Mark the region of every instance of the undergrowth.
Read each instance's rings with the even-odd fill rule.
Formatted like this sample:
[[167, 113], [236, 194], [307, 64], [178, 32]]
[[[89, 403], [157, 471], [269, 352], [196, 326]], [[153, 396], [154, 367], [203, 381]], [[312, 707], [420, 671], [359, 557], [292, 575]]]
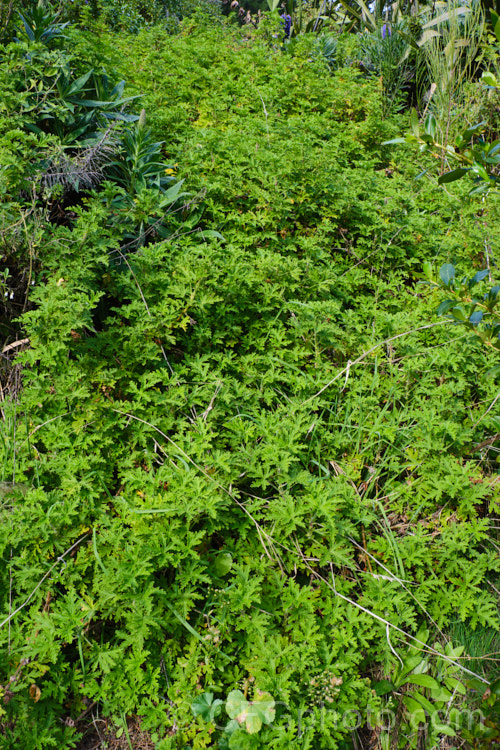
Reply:
[[[119, 733], [128, 733], [127, 717], [137, 717], [157, 748], [351, 748], [362, 742], [384, 747], [433, 747], [443, 738], [460, 743], [461, 715], [474, 706], [481, 682], [498, 676], [493, 663], [482, 660], [474, 638], [496, 649], [498, 626], [498, 493], [494, 414], [495, 380], [481, 377], [496, 357], [431, 315], [439, 293], [417, 285], [424, 261], [459, 263], [465, 270], [484, 267], [484, 222], [493, 247], [498, 235], [498, 199], [481, 206], [465, 198], [465, 187], [439, 193], [431, 176], [414, 178], [427, 167], [380, 145], [399, 133], [403, 120], [385, 113], [379, 81], [351, 67], [331, 72], [326, 62], [298, 44], [292, 56], [221, 24], [201, 27], [191, 18], [175, 38], [155, 28], [130, 38], [68, 30], [72, 42], [31, 57], [11, 50], [19, 66], [31, 65], [32, 87], [9, 75], [9, 57], [2, 60], [3, 157], [2, 248], [7, 296], [16, 307], [4, 319], [10, 339], [30, 341], [16, 359], [23, 385], [2, 402], [0, 524], [2, 616], [0, 620], [1, 726], [5, 748], [75, 747], [92, 713], [111, 718]], [[128, 106], [146, 114], [118, 121], [96, 183], [73, 192], [63, 185], [45, 195], [38, 181], [58, 136], [20, 107], [50, 74], [50, 58], [71, 47], [73, 57], [65, 61], [74, 80], [90, 66], [128, 84], [123, 96], [141, 96]], [[384, 730], [386, 711], [398, 717], [391, 734]], [[424, 730], [426, 713], [438, 719]], [[29, 267], [29, 280], [14, 270]]]

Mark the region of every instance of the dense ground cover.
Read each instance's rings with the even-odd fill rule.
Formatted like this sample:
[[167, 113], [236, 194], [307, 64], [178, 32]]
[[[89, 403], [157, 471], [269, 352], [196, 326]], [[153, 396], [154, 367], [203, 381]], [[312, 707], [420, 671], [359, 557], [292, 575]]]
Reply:
[[[3, 405], [1, 540], [3, 560], [0, 670], [5, 702], [0, 717], [6, 747], [75, 747], [91, 715], [108, 717], [125, 742], [135, 716], [157, 748], [284, 748], [418, 747], [458, 746], [480, 686], [463, 667], [492, 682], [495, 662], [477, 660], [478, 643], [495, 652], [498, 627], [497, 467], [493, 445], [497, 384], [482, 375], [498, 358], [432, 312], [442, 297], [418, 283], [424, 262], [453, 263], [467, 274], [486, 266], [485, 246], [497, 246], [499, 200], [468, 201], [464, 184], [440, 191], [430, 174], [416, 181], [429, 159], [381, 145], [405, 129], [406, 118], [386, 113], [380, 81], [351, 66], [332, 71], [311, 37], [299, 38], [287, 53], [260, 34], [187, 19], [176, 37], [154, 28], [129, 37], [67, 30], [72, 43], [46, 48], [8, 48], [3, 61], [3, 162], [24, 165], [3, 174], [3, 268], [28, 268], [35, 285], [15, 335], [30, 339], [14, 373], [22, 384]], [[47, 81], [60, 54], [66, 55], [68, 83], [49, 119], [58, 121], [72, 83], [90, 68], [128, 84], [120, 96], [141, 96], [129, 105], [146, 120], [125, 123], [130, 137], [111, 167], [104, 161], [92, 189], [39, 178], [52, 173], [58, 140], [75, 132], [74, 121], [49, 134], [43, 116], [51, 95], [32, 99], [39, 80]], [[12, 281], [13, 304], [26, 304]], [[384, 729], [389, 709], [395, 716], [391, 732]], [[168, 192], [181, 179], [184, 195]]]

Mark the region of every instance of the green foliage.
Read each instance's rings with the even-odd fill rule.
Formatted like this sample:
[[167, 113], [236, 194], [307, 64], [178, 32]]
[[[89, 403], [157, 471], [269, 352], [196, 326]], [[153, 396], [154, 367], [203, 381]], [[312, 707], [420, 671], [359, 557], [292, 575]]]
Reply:
[[[500, 350], [500, 310], [498, 310], [500, 286], [495, 284], [485, 293], [478, 295], [477, 291], [471, 291], [485, 279], [492, 276], [489, 269], [479, 271], [471, 278], [456, 279], [455, 266], [448, 264], [441, 266], [438, 277], [430, 264], [426, 264], [423, 270], [430, 285], [445, 292], [449, 299], [444, 299], [439, 306], [437, 312], [441, 315], [446, 315], [456, 324], [462, 325], [472, 333], [474, 338], [478, 338], [483, 344], [496, 350]], [[500, 372], [500, 365], [497, 365], [487, 372], [490, 377]]]
[[[415, 108], [410, 115], [411, 131], [405, 138], [395, 139], [390, 143], [418, 143], [421, 153], [430, 151], [441, 160], [441, 173], [438, 181], [441, 185], [453, 182], [470, 173], [475, 183], [470, 194], [484, 193], [496, 187], [498, 179], [497, 170], [499, 161], [500, 140], [486, 141], [480, 137], [485, 121], [464, 127], [452, 122], [452, 111], [457, 119], [463, 119], [463, 111], [458, 107], [464, 97], [465, 81], [475, 75], [483, 56], [480, 45], [482, 30], [479, 6], [456, 8], [451, 6], [446, 14], [446, 22], [439, 32], [427, 28], [431, 49], [423, 56], [431, 75], [428, 83], [432, 82], [425, 111], [431, 106], [431, 113], [425, 117], [422, 130]], [[493, 72], [487, 70], [482, 73], [481, 84], [493, 90], [497, 88], [497, 81]], [[444, 165], [450, 162], [457, 167], [445, 172]], [[427, 23], [427, 27], [438, 25], [439, 19]], [[460, 10], [465, 18], [461, 26], [459, 16]]]
[[15, 23], [18, 19], [17, 15], [20, 5], [20, 0], [0, 0], [0, 41], [4, 42], [6, 39], [10, 40], [12, 35], [12, 31]]
[[22, 28], [18, 33], [22, 41], [26, 40], [29, 43], [48, 43], [61, 35], [64, 29], [68, 26], [69, 22], [63, 23], [57, 22], [59, 13], [55, 10], [43, 0], [38, 1], [28, 12], [18, 14], [22, 22]]
[[[454, 646], [447, 642], [444, 647], [437, 641], [433, 647], [440, 655], [436, 660], [431, 660], [424, 655], [429, 635], [428, 629], [417, 632], [415, 645], [409, 648], [406, 654], [401, 654], [399, 663], [390, 680], [384, 679], [374, 684], [374, 690], [379, 695], [387, 696], [383, 712], [393, 711], [395, 715], [403, 713], [402, 719], [396, 731], [396, 746], [403, 748], [418, 748], [419, 738], [424, 725], [427, 729], [429, 747], [444, 737], [455, 737], [462, 727], [461, 722], [463, 718], [464, 698], [466, 691], [460, 668], [460, 658], [464, 650], [463, 646]], [[389, 747], [394, 738], [387, 731], [382, 742], [382, 747]]]
[[192, 709], [195, 716], [201, 716], [206, 722], [213, 722], [215, 718], [219, 715], [222, 709], [223, 701], [219, 699], [214, 699], [214, 693], [204, 693], [195, 699], [192, 704]]
[[75, 0], [70, 9], [65, 9], [65, 13], [74, 21], [78, 22], [81, 27], [101, 31], [105, 29], [128, 34], [136, 34], [142, 29], [149, 28], [156, 25], [172, 33], [178, 33], [180, 28], [179, 23], [182, 19], [198, 14], [205, 22], [221, 20], [221, 5], [219, 0], [90, 0], [90, 4], [84, 0]]
[[128, 193], [133, 195], [147, 188], [155, 187], [160, 192], [165, 192], [166, 186], [171, 184], [175, 169], [165, 165], [161, 151], [162, 143], [154, 141], [150, 131], [145, 127], [146, 113], [144, 109], [135, 128], [130, 128], [124, 135], [121, 141], [121, 147], [115, 159], [107, 165], [107, 171], [113, 181], [124, 188]]
[[369, 73], [381, 77], [383, 85], [383, 94], [386, 111], [402, 109], [404, 92], [408, 87], [413, 75], [412, 67], [405, 54], [407, 50], [407, 42], [398, 25], [387, 25], [370, 33], [363, 34], [360, 41], [363, 65]]
[[169, 15], [167, 19], [167, 28], [168, 26], [168, 18], [176, 17], [181, 20], [196, 18], [198, 22], [205, 26], [213, 24], [218, 25], [222, 24], [222, 8], [220, 0], [172, 0], [169, 11]]
[[[3, 152], [2, 189], [6, 198], [2, 207], [2, 224], [5, 231], [2, 276], [9, 318], [21, 299], [21, 308], [26, 310], [29, 287], [40, 270], [39, 249], [42, 242], [44, 221], [57, 219], [63, 223], [77, 214], [66, 211], [69, 201], [94, 188], [99, 188], [99, 199], [108, 210], [107, 225], [118, 227], [126, 248], [137, 247], [154, 236], [166, 237], [176, 231], [180, 221], [166, 221], [166, 214], [180, 209], [179, 203], [181, 182], [174, 184], [175, 169], [165, 163], [160, 143], [155, 142], [142, 124], [128, 125], [140, 119], [126, 110], [136, 97], [124, 95], [125, 80], [116, 81], [102, 67], [101, 57], [93, 68], [77, 53], [70, 53], [58, 46], [61, 40], [57, 34], [49, 34], [44, 42], [19, 43], [7, 45], [0, 75], [5, 86], [3, 105], [11, 126], [2, 145]], [[32, 23], [42, 37], [53, 24]], [[45, 6], [38, 6], [33, 13], [45, 18]], [[74, 39], [75, 30], [67, 30], [68, 38]], [[53, 11], [47, 12], [47, 17], [53, 20]], [[104, 183], [108, 177], [113, 181], [111, 185]]]
[[273, 723], [275, 716], [275, 701], [269, 693], [263, 692], [256, 688], [253, 697], [252, 701], [247, 700], [244, 694], [239, 690], [235, 690], [230, 692], [227, 698], [226, 705], [226, 710], [229, 718], [236, 721], [239, 725], [244, 727], [249, 734], [257, 733], [261, 729], [263, 724], [269, 725]]
[[474, 177], [474, 184], [469, 194], [474, 195], [488, 192], [492, 189], [496, 189], [499, 178], [497, 172], [500, 161], [500, 139], [490, 142], [486, 142], [480, 138], [476, 139], [485, 123], [481, 122], [465, 129], [456, 138], [454, 144], [443, 143], [437, 132], [437, 123], [435, 117], [431, 114], [426, 117], [422, 131], [415, 109], [411, 117], [411, 126], [412, 132], [407, 134], [404, 138], [398, 138], [385, 142], [389, 144], [404, 143], [419, 144], [421, 153], [431, 150], [438, 151], [434, 155], [461, 165], [440, 175], [438, 179], [438, 184], [446, 184], [460, 179], [468, 174]]
[[[373, 742], [386, 724], [383, 708], [400, 709], [400, 746], [414, 746], [422, 720], [449, 706], [464, 709], [461, 649], [445, 637], [450, 624], [498, 630], [497, 484], [494, 464], [480, 446], [491, 438], [496, 381], [477, 377], [494, 359], [494, 352], [467, 345], [444, 326], [428, 324], [428, 303], [415, 284], [424, 263], [480, 265], [477, 247], [483, 231], [474, 205], [413, 179], [418, 170], [404, 154], [396, 166], [380, 143], [398, 134], [401, 119], [385, 116], [380, 83], [352, 67], [332, 69], [325, 54], [309, 55], [318, 40], [298, 39], [287, 55], [242, 32], [191, 19], [177, 36], [143, 29], [136, 37], [73, 35], [76, 56], [63, 67], [64, 49], [51, 45], [9, 46], [14, 75], [2, 66], [4, 129], [2, 136], [2, 248], [6, 286], [17, 264], [30, 268], [35, 285], [18, 326], [30, 345], [15, 361], [22, 370], [22, 390], [2, 404], [0, 511], [1, 596], [0, 673], [5, 698], [0, 723], [8, 747], [72, 747], [85, 726], [79, 719], [93, 703], [125, 733], [127, 717], [138, 716], [160, 749], [193, 747], [348, 750], [355, 719]], [[118, 121], [99, 183], [73, 194], [63, 220], [27, 197], [32, 153], [46, 155], [57, 146], [75, 156], [64, 112], [74, 93], [74, 118], [79, 118], [100, 61], [110, 72], [103, 114], [116, 112], [113, 103], [139, 94], [149, 121]], [[78, 89], [57, 100], [62, 132], [36, 119], [49, 96], [24, 109], [33, 88], [20, 85], [25, 65], [36, 82], [59, 81]], [[493, 243], [498, 240], [498, 204], [494, 197], [486, 208]], [[451, 735], [445, 721], [434, 723], [430, 742]], [[184, 187], [194, 205], [181, 205]], [[443, 290], [426, 289], [433, 302]]]
[[69, 8], [65, 8], [64, 11], [72, 21], [76, 21], [85, 26], [92, 27], [99, 23], [115, 31], [136, 34], [141, 28], [164, 21], [169, 3], [162, 0], [87, 0], [74, 0]]
[[435, 14], [425, 7], [420, 15], [421, 23], [421, 36], [410, 42], [416, 53], [422, 109], [431, 111], [435, 116], [439, 126], [441, 139], [446, 142], [456, 135], [457, 129], [461, 128], [463, 121], [466, 82], [473, 80], [477, 77], [484, 55], [483, 43], [485, 38], [485, 28], [481, 5], [477, 3], [462, 4], [449, 0], [443, 7], [444, 12], [439, 11]]
[[468, 686], [471, 692], [476, 698], [476, 716], [481, 716], [483, 720], [470, 721], [462, 727], [462, 735], [473, 750], [485, 750], [495, 744], [500, 734], [500, 680], [495, 680], [489, 687], [475, 679], [468, 681]]

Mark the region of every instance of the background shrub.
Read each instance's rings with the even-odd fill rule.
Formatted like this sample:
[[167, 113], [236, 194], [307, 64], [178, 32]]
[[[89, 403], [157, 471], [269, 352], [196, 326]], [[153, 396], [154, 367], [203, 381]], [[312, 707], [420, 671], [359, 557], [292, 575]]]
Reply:
[[[96, 710], [124, 737], [138, 723], [159, 748], [351, 748], [381, 735], [381, 709], [395, 710], [402, 721], [384, 743], [417, 748], [428, 711], [461, 710], [476, 696], [458, 661], [464, 652], [477, 659], [469, 634], [493, 641], [498, 628], [497, 483], [495, 401], [498, 386], [480, 375], [495, 362], [495, 354], [429, 316], [440, 292], [417, 285], [424, 262], [460, 264], [467, 272], [485, 266], [484, 222], [493, 246], [498, 236], [498, 198], [481, 207], [467, 199], [463, 184], [438, 194], [428, 155], [395, 157], [385, 141], [397, 134], [405, 121], [385, 107], [380, 81], [353, 66], [331, 66], [325, 54], [308, 54], [318, 44], [298, 40], [289, 53], [222, 24], [204, 25], [196, 15], [174, 37], [158, 28], [125, 36], [69, 31], [72, 56], [61, 45], [8, 47], [0, 69], [5, 130], [2, 136], [2, 270], [28, 269], [30, 298], [10, 338], [30, 343], [17, 360], [19, 386], [2, 404], [0, 546], [2, 731], [7, 747], [74, 747]], [[88, 110], [83, 88], [98, 85], [104, 64], [119, 97], [137, 108], [136, 116], [120, 122], [99, 183], [54, 199], [63, 214], [51, 214], [40, 193], [27, 191], [56, 145], [74, 159], [79, 152], [66, 118]], [[70, 87], [97, 64], [70, 109], [54, 90], [65, 75]], [[450, 715], [446, 730], [431, 729], [428, 747], [461, 729]], [[356, 710], [364, 717], [356, 735], [342, 719]], [[55, 118], [41, 123], [40, 112], [53, 98]], [[248, 713], [260, 720], [258, 731], [248, 731]], [[370, 735], [367, 714], [379, 725]]]

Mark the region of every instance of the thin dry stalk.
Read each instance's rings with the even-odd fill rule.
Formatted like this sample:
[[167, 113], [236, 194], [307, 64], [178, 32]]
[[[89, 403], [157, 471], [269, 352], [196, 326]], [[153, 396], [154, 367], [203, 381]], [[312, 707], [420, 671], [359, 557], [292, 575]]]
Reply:
[[382, 341], [376, 344], [353, 361], [349, 361], [347, 366], [342, 370], [324, 386], [321, 389], [301, 403], [302, 406], [310, 402], [319, 396], [341, 377], [350, 371], [350, 368], [364, 360], [368, 356], [379, 348], [393, 341], [419, 331], [426, 329], [430, 329], [448, 322], [447, 320], [425, 325], [424, 325], [396, 335]]
[[[148, 426], [157, 432], [178, 451], [202, 474], [235, 502], [238, 506], [247, 516], [251, 520], [255, 527], [261, 543], [269, 559], [277, 562], [283, 573], [284, 567], [275, 547], [275, 542], [272, 538], [262, 527], [246, 507], [235, 496], [231, 490], [231, 486], [227, 489], [193, 460], [180, 446], [161, 430], [153, 424], [128, 412], [114, 408], [111, 410], [130, 419], [135, 420]], [[160, 445], [161, 450], [168, 456]], [[273, 554], [269, 551], [272, 550]]]
[[0, 624], [0, 629], [5, 625], [11, 622], [11, 621], [31, 600], [35, 594], [54, 569], [60, 562], [64, 562], [64, 558], [74, 550], [89, 534], [88, 532], [81, 537], [61, 555], [56, 560], [25, 600], [19, 607], [8, 615]]

